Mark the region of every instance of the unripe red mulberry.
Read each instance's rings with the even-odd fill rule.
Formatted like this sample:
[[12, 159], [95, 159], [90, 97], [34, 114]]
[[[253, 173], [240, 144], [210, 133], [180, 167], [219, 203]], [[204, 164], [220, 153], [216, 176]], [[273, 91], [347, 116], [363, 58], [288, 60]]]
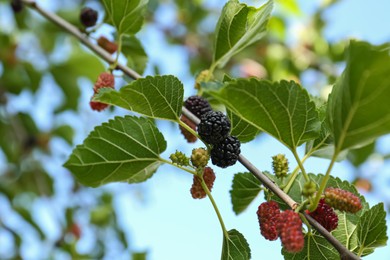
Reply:
[[359, 197], [348, 191], [337, 188], [330, 187], [325, 190], [325, 202], [332, 207], [341, 211], [347, 211], [345, 212], [355, 213], [359, 211], [362, 207], [361, 201], [360, 201]]
[[97, 41], [97, 43], [98, 45], [109, 53], [112, 54], [116, 52], [118, 48], [118, 46], [115, 42], [111, 42], [110, 40], [103, 36], [100, 36]]
[[[183, 136], [184, 136], [188, 143], [193, 143], [197, 141], [197, 137], [191, 133], [186, 129], [180, 125], [179, 126], [179, 127]], [[196, 124], [194, 123], [184, 115], [181, 115], [180, 120], [187, 125], [192, 129], [195, 131], [196, 131]]]
[[278, 239], [278, 234], [276, 226], [280, 212], [279, 205], [274, 201], [268, 201], [270, 202], [266, 202], [262, 203], [258, 208], [257, 213], [261, 233], [265, 239], [272, 241]]
[[107, 72], [104, 72], [100, 74], [97, 80], [94, 85], [94, 92], [97, 93], [98, 93], [101, 88], [106, 88], [104, 87], [110, 88], [114, 88], [115, 83], [115, 79], [113, 75], [111, 73]]
[[325, 203], [325, 199], [323, 197], [319, 202], [318, 206], [315, 211], [311, 212], [306, 212], [312, 217], [319, 223], [327, 230], [330, 232], [338, 227], [338, 217], [336, 213], [334, 211], [332, 207]]
[[91, 109], [99, 112], [107, 108], [109, 105], [107, 104], [95, 101], [90, 101], [90, 105]]
[[[194, 175], [193, 178], [193, 182], [192, 186], [190, 190], [191, 194], [194, 199], [201, 199], [206, 197], [206, 193], [203, 189], [201, 185], [201, 180], [198, 176]], [[211, 193], [211, 191], [216, 177], [212, 168], [208, 167], [205, 167], [203, 173], [203, 178], [207, 187]]]
[[281, 239], [282, 244], [285, 250], [291, 253], [295, 253], [299, 252], [303, 249], [304, 245], [304, 236], [302, 230], [302, 222], [298, 214], [299, 213], [294, 212], [290, 210], [287, 210], [279, 214], [279, 219], [276, 224], [277, 230]]

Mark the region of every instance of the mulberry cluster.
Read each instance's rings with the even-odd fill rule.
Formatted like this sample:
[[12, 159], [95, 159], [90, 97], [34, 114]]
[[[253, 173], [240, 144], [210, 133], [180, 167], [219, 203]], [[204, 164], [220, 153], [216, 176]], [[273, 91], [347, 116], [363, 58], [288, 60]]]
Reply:
[[81, 10], [80, 15], [80, 20], [82, 24], [86, 27], [91, 27], [95, 25], [97, 21], [98, 17], [98, 13], [94, 9], [87, 7], [85, 7]]
[[290, 210], [287, 210], [283, 212], [280, 211], [279, 206], [275, 201], [269, 201], [261, 204], [258, 208], [257, 214], [259, 222], [261, 234], [268, 240], [275, 240], [280, 237], [283, 246], [285, 250], [291, 253], [295, 253], [299, 252], [303, 249], [304, 245], [304, 236], [302, 230], [302, 222], [298, 214]]
[[338, 227], [338, 217], [336, 213], [334, 211], [332, 207], [325, 203], [325, 199], [323, 197], [319, 202], [319, 203], [315, 211], [307, 213], [312, 217], [319, 223], [327, 230], [330, 232]]
[[[115, 82], [114, 76], [110, 73], [106, 72], [104, 72], [100, 74], [95, 84], [94, 85], [94, 94], [92, 97], [92, 98], [98, 93], [100, 89], [106, 87], [110, 88], [114, 88]], [[92, 109], [93, 110], [97, 111], [101, 111], [108, 107], [110, 105], [99, 102], [94, 101], [90, 101], [90, 106]]]
[[330, 187], [325, 190], [325, 203], [332, 207], [341, 211], [349, 212], [351, 213], [355, 213], [359, 211], [362, 207], [361, 201], [360, 201], [359, 197], [348, 191], [343, 190], [339, 188], [336, 188]]
[[201, 138], [207, 143], [213, 145], [210, 153], [211, 159], [213, 164], [223, 168], [230, 166], [235, 164], [238, 159], [240, 152], [240, 141], [234, 136], [229, 136], [231, 125], [229, 120], [222, 112], [216, 111], [210, 111], [205, 114], [201, 117], [201, 121], [198, 127], [198, 132]]
[[212, 109], [208, 101], [202, 97], [200, 96], [190, 96], [189, 99], [188, 97], [184, 103], [184, 106], [192, 113], [199, 118], [200, 118], [205, 114], [208, 112], [212, 111]]
[[276, 225], [277, 230], [281, 239], [282, 244], [286, 251], [291, 253], [295, 253], [299, 252], [303, 249], [304, 245], [304, 236], [302, 230], [302, 222], [298, 214], [299, 213], [294, 212], [290, 210], [287, 210], [279, 214], [279, 220]]
[[[193, 143], [197, 141], [197, 137], [191, 133], [186, 129], [180, 125], [179, 126], [180, 130], [182, 134], [187, 141], [189, 143]], [[187, 125], [192, 129], [195, 131], [196, 131], [196, 124], [194, 123], [184, 115], [181, 115], [180, 120]]]
[[287, 176], [289, 169], [288, 165], [288, 161], [284, 154], [279, 154], [272, 157], [273, 161], [272, 160], [272, 165], [274, 173], [278, 178], [282, 178]]
[[272, 241], [278, 239], [278, 233], [276, 228], [276, 224], [278, 221], [278, 219], [280, 212], [279, 204], [274, 201], [268, 201], [270, 202], [266, 202], [262, 203], [258, 208], [257, 213], [261, 233], [265, 239]]
[[[190, 190], [191, 194], [194, 199], [201, 199], [206, 197], [206, 193], [203, 189], [201, 185], [201, 180], [198, 176], [194, 175], [193, 178], [193, 182], [192, 186]], [[211, 191], [216, 177], [214, 172], [212, 168], [208, 167], [205, 167], [203, 173], [203, 178], [208, 189]]]

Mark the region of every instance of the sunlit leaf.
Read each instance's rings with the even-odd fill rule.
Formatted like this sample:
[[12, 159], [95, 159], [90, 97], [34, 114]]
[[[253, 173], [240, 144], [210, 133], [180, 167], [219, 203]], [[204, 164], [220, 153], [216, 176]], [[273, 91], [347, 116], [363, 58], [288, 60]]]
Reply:
[[149, 76], [148, 77], [139, 79], [126, 86], [122, 87], [119, 91], [107, 88], [101, 90], [94, 100], [124, 108], [141, 114], [149, 117], [177, 121], [181, 113], [183, 101], [183, 92], [184, 92], [182, 83], [175, 76], [157, 76], [153, 77]]
[[254, 177], [252, 173], [246, 172], [248, 173], [239, 173], [235, 174], [233, 181], [232, 188], [230, 191], [232, 204], [233, 206], [233, 211], [237, 214], [242, 213], [257, 196], [261, 189], [261, 184], [259, 180], [255, 177]]
[[118, 117], [95, 128], [85, 140], [83, 144], [76, 147], [65, 164], [63, 165], [70, 170], [78, 181], [87, 186], [96, 187], [111, 182], [127, 182], [132, 183], [144, 181], [152, 176], [161, 163], [159, 155], [166, 149], [166, 143], [162, 135], [151, 121], [144, 118], [127, 116], [125, 117]]
[[390, 95], [390, 79], [388, 76], [390, 69], [390, 45], [373, 46], [364, 42], [351, 41], [350, 45], [347, 51], [347, 65], [345, 70], [336, 83], [328, 100], [328, 108], [327, 119], [334, 137], [336, 146], [338, 151], [353, 147], [359, 147], [367, 144], [382, 135], [390, 132], [390, 107], [388, 104], [388, 98]]
[[249, 246], [244, 236], [238, 231], [234, 229], [233, 229], [229, 231], [228, 232], [229, 237], [228, 238], [224, 236], [221, 260], [248, 260], [251, 258], [251, 254]]
[[104, 7], [107, 15], [106, 20], [116, 28], [119, 35], [124, 34], [134, 34], [140, 30], [143, 23], [148, 0], [103, 0]]
[[314, 103], [310, 99], [306, 90], [296, 83], [292, 81], [288, 82], [284, 81], [272, 83], [268, 80], [250, 79], [240, 79], [230, 82], [218, 92], [209, 92], [216, 98], [225, 105], [225, 106], [239, 117], [260, 130], [268, 133], [292, 150], [307, 141], [314, 139], [318, 136], [320, 129], [320, 123]]
[[239, 2], [238, 0], [230, 0], [224, 7], [216, 28], [216, 36], [214, 44], [215, 47], [214, 52], [214, 57], [213, 64], [223, 67], [230, 58], [248, 46], [258, 41], [264, 36], [267, 24], [273, 5], [273, 1], [270, 0], [262, 6], [258, 8], [255, 8]]
[[340, 256], [337, 250], [322, 236], [315, 232], [305, 234], [305, 245], [302, 251], [298, 253], [290, 253], [283, 249], [282, 253], [285, 259], [292, 260], [312, 259], [319, 260], [340, 259]]
[[384, 246], [387, 244], [388, 236], [387, 238], [386, 214], [383, 203], [379, 203], [363, 214], [359, 220], [356, 231], [358, 240], [357, 238], [358, 248], [354, 250], [360, 256], [364, 256], [369, 254], [373, 252], [375, 248]]

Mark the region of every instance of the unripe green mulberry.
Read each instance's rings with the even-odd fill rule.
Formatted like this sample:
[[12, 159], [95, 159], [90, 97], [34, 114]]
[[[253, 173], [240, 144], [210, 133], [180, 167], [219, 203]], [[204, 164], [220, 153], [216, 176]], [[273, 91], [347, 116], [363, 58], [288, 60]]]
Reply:
[[176, 153], [171, 154], [169, 158], [173, 161], [172, 162], [181, 166], [189, 166], [189, 158], [183, 153], [179, 151], [174, 152]]
[[277, 155], [272, 157], [273, 160], [272, 163], [273, 170], [276, 177], [281, 178], [286, 177], [289, 170], [288, 163], [288, 161], [284, 154], [277, 154]]
[[362, 205], [360, 199], [354, 194], [348, 191], [343, 190], [339, 188], [336, 188], [330, 187], [325, 190], [325, 203], [332, 207], [341, 211], [349, 212], [351, 213], [355, 213], [359, 211], [362, 207]]
[[206, 166], [208, 162], [210, 157], [207, 150], [203, 148], [192, 149], [191, 161], [192, 165], [197, 168], [204, 167]]
[[307, 182], [306, 182], [303, 187], [302, 191], [302, 195], [306, 197], [309, 197], [313, 195], [317, 190], [317, 186], [315, 182], [311, 180]]

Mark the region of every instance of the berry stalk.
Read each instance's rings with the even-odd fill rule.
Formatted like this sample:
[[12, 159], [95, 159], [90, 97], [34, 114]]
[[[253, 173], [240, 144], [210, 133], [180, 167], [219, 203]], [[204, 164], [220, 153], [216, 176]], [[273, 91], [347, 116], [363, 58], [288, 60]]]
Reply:
[[229, 235], [223, 220], [222, 216], [214, 199], [203, 178], [203, 176], [199, 176], [201, 179], [201, 184], [203, 189], [206, 193], [211, 203], [218, 218], [223, 234], [226, 239], [229, 239]]

